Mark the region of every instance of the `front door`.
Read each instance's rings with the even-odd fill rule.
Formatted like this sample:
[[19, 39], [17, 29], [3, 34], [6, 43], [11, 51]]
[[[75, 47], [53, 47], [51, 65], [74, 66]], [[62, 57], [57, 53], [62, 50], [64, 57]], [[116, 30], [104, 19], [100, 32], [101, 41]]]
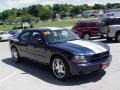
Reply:
[[46, 53], [45, 55], [46, 51], [46, 45], [40, 42], [44, 42], [40, 32], [38, 31], [33, 31], [30, 37], [29, 50], [30, 54], [29, 58], [34, 59], [32, 60], [37, 60], [37, 61], [45, 63], [46, 61], [45, 62], [45, 57]]

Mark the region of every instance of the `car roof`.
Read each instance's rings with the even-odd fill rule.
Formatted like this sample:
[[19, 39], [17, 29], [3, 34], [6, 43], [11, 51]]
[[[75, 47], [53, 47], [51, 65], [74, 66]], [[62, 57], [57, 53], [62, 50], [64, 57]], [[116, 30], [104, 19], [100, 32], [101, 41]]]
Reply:
[[55, 30], [62, 30], [62, 28], [56, 27], [44, 27], [40, 28], [40, 30], [43, 29]]
[[86, 24], [95, 23], [99, 23], [96, 21], [89, 21], [87, 22], [79, 22], [76, 24]]
[[104, 18], [107, 19], [120, 19], [120, 17], [107, 17], [109, 18]]
[[[58, 30], [63, 30], [65, 28], [53, 27], [43, 27], [41, 28], [37, 28], [27, 29], [30, 31], [38, 30], [42, 31], [47, 30], [53, 30], [51, 31]], [[25, 31], [27, 31], [26, 29]], [[23, 29], [23, 31], [24, 31], [24, 30]]]

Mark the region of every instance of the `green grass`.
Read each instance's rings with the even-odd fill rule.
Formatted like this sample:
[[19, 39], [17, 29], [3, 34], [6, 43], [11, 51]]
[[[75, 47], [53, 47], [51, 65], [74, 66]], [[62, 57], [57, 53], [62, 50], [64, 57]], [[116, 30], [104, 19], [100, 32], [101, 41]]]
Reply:
[[5, 27], [2, 25], [0, 25], [0, 31], [8, 31], [12, 29], [13, 27], [13, 25], [5, 25]]
[[72, 21], [51, 21], [42, 23], [38, 23], [33, 26], [37, 28], [42, 27], [62, 27], [71, 26], [78, 22], [80, 20], [76, 20]]
[[[76, 23], [80, 21], [96, 21], [96, 19], [91, 19], [87, 18], [89, 19], [81, 19], [83, 20], [77, 19], [64, 20], [58, 21], [46, 21], [48, 22], [34, 24], [34, 28], [47, 27], [63, 27], [72, 26]], [[14, 26], [12, 25], [5, 25], [5, 27], [2, 25], [0, 25], [0, 31], [7, 31], [12, 30]]]

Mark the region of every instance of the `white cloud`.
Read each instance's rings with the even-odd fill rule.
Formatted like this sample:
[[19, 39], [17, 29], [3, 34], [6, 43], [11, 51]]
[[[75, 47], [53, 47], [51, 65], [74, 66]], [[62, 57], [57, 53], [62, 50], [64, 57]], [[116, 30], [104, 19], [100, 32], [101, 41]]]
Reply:
[[87, 1], [87, 4], [92, 5], [96, 3], [105, 4], [109, 2], [110, 3], [120, 3], [120, 0], [7, 0], [5, 1], [5, 0], [1, 2], [0, 0], [0, 11], [7, 9], [15, 8], [19, 8], [26, 7], [30, 5], [37, 4], [44, 4], [42, 5], [48, 4], [52, 5], [56, 3], [61, 4], [67, 3], [68, 4], [76, 4], [74, 5], [86, 4]]
[[19, 8], [26, 7], [30, 5], [36, 4], [37, 0], [7, 0], [6, 2], [0, 3], [0, 11], [7, 9], [15, 8]]

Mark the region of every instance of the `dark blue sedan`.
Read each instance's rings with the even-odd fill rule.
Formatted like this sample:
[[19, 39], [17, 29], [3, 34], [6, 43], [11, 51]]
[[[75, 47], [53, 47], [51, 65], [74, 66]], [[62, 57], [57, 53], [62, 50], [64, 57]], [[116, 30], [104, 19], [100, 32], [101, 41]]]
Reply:
[[43, 28], [39, 29], [33, 29], [24, 31], [16, 38], [12, 38], [14, 39], [10, 40], [10, 46], [12, 57], [14, 62], [18, 62], [22, 59], [20, 58], [26, 58], [33, 61], [40, 63], [49, 65], [55, 77], [61, 80], [62, 80], [66, 79], [72, 75], [87, 74], [97, 71], [103, 70], [105, 69], [110, 65], [112, 57], [111, 58], [110, 50], [108, 46], [104, 44], [96, 42], [88, 41], [81, 40], [79, 37], [69, 30], [58, 28]]

